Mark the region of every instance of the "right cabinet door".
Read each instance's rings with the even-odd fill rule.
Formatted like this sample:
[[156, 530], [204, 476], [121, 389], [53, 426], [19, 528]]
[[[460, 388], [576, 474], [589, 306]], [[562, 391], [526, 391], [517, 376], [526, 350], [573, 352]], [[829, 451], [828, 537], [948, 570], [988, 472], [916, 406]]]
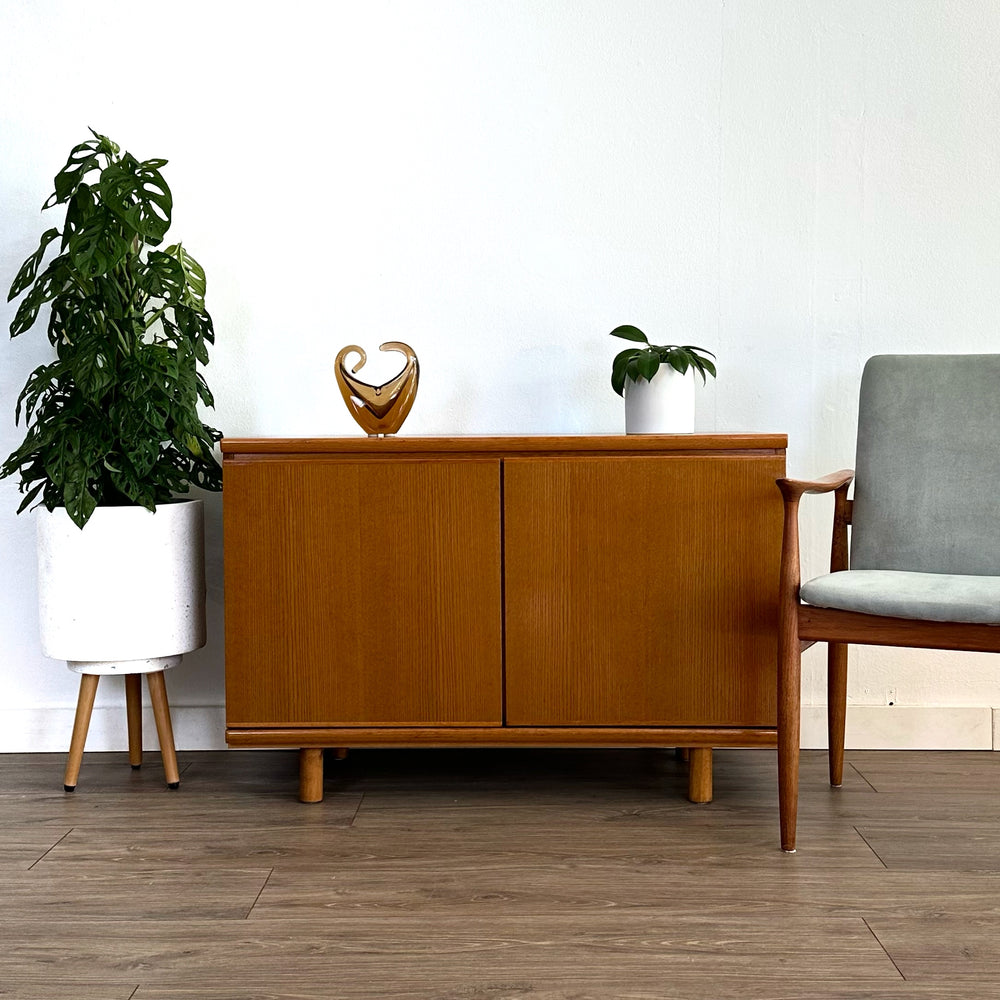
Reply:
[[508, 726], [775, 726], [777, 592], [782, 510], [775, 479], [784, 475], [783, 456], [729, 454], [717, 456], [538, 457], [504, 461], [505, 620], [506, 624], [505, 719]]

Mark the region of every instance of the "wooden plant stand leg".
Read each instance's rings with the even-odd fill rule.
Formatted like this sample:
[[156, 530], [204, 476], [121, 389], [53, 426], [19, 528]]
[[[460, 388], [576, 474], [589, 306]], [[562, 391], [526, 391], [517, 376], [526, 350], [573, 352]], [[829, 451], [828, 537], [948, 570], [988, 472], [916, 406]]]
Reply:
[[299, 800], [304, 803], [320, 803], [323, 799], [323, 748], [308, 747], [299, 749]]
[[146, 674], [158, 735], [167, 784], [172, 789], [178, 789], [180, 782], [163, 670]]
[[713, 795], [712, 762], [712, 748], [699, 748], [690, 749], [689, 780], [688, 799], [694, 803], [707, 803], [712, 801]]
[[82, 674], [73, 730], [64, 780], [64, 790], [69, 793], [75, 790], [81, 766], [85, 744], [100, 676], [96, 674]]
[[142, 761], [142, 715], [141, 692], [141, 674], [127, 674], [125, 678], [126, 704], [129, 751], [129, 762], [133, 770], [140, 769]]

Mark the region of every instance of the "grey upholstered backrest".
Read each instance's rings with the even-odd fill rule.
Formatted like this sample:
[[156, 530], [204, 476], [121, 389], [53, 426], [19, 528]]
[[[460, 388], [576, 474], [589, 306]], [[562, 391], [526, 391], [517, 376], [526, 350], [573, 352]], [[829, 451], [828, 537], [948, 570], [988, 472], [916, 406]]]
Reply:
[[862, 377], [859, 416], [850, 568], [908, 570], [922, 572], [1000, 576], [1000, 355], [889, 355], [870, 358]]

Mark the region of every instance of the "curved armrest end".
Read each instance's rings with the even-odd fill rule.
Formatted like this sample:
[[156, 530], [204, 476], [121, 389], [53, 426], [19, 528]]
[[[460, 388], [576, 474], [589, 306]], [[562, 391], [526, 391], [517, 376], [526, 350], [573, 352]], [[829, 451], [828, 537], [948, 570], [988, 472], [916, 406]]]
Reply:
[[854, 471], [850, 469], [846, 469], [812, 480], [801, 480], [786, 478], [775, 480], [785, 500], [798, 500], [804, 493], [817, 494], [832, 492], [850, 484], [854, 477]]

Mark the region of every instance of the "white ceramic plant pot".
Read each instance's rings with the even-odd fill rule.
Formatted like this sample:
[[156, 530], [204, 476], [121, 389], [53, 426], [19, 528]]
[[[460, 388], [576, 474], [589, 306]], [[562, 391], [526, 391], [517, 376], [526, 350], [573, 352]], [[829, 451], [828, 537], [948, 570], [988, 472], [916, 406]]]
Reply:
[[625, 411], [626, 434], [647, 433], [691, 433], [694, 429], [695, 405], [695, 385], [693, 369], [682, 375], [668, 365], [661, 365], [651, 381], [641, 378], [637, 381], [626, 378], [624, 385]]
[[192, 500], [160, 505], [154, 514], [138, 506], [98, 507], [82, 531], [61, 508], [53, 512], [38, 510], [37, 539], [40, 632], [43, 652], [49, 657], [66, 660], [71, 670], [89, 674], [149, 673], [177, 665], [183, 654], [205, 645], [204, 513], [202, 500]]

